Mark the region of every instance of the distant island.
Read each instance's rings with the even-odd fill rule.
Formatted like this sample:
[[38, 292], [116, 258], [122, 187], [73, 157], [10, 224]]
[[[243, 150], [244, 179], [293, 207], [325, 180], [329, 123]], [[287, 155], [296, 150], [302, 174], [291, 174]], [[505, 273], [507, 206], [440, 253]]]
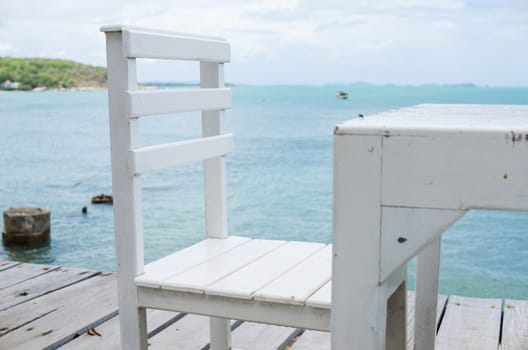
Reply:
[[105, 88], [107, 85], [107, 79], [106, 68], [84, 64], [68, 60], [57, 59], [29, 58], [0, 57], [0, 90], [44, 90], [51, 89], [55, 90], [68, 89], [90, 89]]

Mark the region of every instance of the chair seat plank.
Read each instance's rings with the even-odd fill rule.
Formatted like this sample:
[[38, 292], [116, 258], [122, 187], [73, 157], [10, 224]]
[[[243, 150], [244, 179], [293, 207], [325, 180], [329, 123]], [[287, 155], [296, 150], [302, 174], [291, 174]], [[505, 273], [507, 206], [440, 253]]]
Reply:
[[310, 297], [306, 302], [306, 305], [314, 307], [331, 309], [331, 290], [332, 284], [331, 279], [321, 288]]
[[167, 279], [173, 275], [180, 273], [219, 255], [251, 240], [250, 238], [234, 236], [230, 236], [223, 239], [216, 239], [210, 238], [172, 254], [144, 266], [144, 274], [135, 279], [136, 284], [141, 286], [160, 287], [162, 281]]
[[284, 241], [271, 240], [260, 240], [256, 239], [209, 260], [193, 268], [172, 277], [162, 282], [161, 288], [182, 291], [203, 293], [206, 287], [214, 283], [240, 269], [264, 255], [269, 253], [287, 242]]
[[217, 282], [206, 288], [206, 294], [224, 296], [234, 296], [246, 299], [250, 299], [255, 291], [265, 286], [292, 268], [301, 263], [307, 258], [316, 252], [326, 247], [321, 243], [297, 242], [288, 242], [260, 259], [248, 265], [236, 272]]
[[276, 302], [290, 304], [303, 305], [309, 297], [313, 294], [329, 281], [331, 277], [331, 267], [332, 247], [329, 245], [303, 262], [303, 263], [292, 269], [265, 287], [255, 292], [254, 298], [261, 301]]

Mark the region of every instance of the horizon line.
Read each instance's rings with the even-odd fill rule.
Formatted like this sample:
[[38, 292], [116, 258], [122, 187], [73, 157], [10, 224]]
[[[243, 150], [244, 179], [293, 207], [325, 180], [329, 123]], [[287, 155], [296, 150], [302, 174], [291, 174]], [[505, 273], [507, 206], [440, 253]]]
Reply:
[[[373, 83], [362, 81], [355, 82], [345, 82], [323, 83], [245, 83], [225, 82], [225, 86], [270, 86], [293, 87], [308, 87], [343, 86], [350, 86], [355, 87], [360, 86], [383, 87], [457, 87], [480, 88], [528, 88], [528, 85], [500, 85], [484, 84], [482, 85], [470, 82], [460, 83], [418, 83], [414, 84], [408, 83]], [[150, 81], [139, 81], [137, 82], [144, 85], [157, 86], [199, 86], [201, 82], [185, 81], [181, 82], [171, 81], [160, 81], [152, 80]]]

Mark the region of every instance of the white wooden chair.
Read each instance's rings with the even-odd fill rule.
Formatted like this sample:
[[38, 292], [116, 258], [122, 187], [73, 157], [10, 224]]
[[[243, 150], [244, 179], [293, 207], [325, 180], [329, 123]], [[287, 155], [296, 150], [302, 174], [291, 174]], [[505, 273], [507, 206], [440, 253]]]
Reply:
[[[326, 331], [332, 330], [332, 349], [406, 349], [405, 317], [407, 261], [418, 254], [415, 349], [432, 349], [434, 344], [440, 234], [470, 208], [528, 210], [528, 157], [528, 107], [420, 106], [340, 124], [335, 131], [334, 184], [334, 245], [252, 239], [227, 235], [224, 156], [233, 149], [232, 135], [223, 132], [223, 110], [231, 106], [231, 90], [224, 88], [223, 65], [230, 57], [230, 45], [223, 39], [166, 32], [121, 26], [102, 27], [106, 32], [114, 212], [121, 340], [122, 349], [147, 349], [145, 308], [157, 308], [211, 316], [211, 349], [216, 350], [230, 349], [230, 318]], [[204, 161], [206, 224], [205, 239], [199, 243], [144, 266], [140, 175], [194, 161]], [[199, 60], [201, 89], [150, 91], [136, 91], [136, 58]], [[203, 139], [146, 147], [139, 145], [138, 119], [144, 115], [202, 110]]]
[[[101, 29], [106, 33], [113, 189], [117, 268], [122, 349], [146, 349], [145, 308], [158, 308], [211, 316], [211, 349], [230, 349], [230, 318], [324, 330], [330, 330], [330, 298], [331, 246], [325, 244], [252, 239], [227, 235], [224, 156], [233, 150], [233, 137], [223, 131], [223, 110], [231, 106], [231, 90], [224, 88], [223, 64], [230, 60], [230, 45], [223, 39], [164, 32], [121, 26], [108, 26]], [[204, 161], [205, 184], [206, 231], [202, 242], [144, 266], [140, 175], [184, 163]], [[200, 89], [147, 91], [136, 91], [136, 58], [154, 58], [192, 60], [200, 62]], [[148, 115], [202, 110], [203, 138], [194, 140], [141, 148], [138, 139], [138, 118]]]

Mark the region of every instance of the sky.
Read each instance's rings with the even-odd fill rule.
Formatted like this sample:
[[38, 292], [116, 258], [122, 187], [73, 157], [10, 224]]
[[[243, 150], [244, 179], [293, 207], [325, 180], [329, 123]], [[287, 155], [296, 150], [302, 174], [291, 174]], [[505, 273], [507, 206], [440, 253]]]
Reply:
[[[495, 86], [528, 86], [528, 0], [253, 0], [171, 0], [126, 1], [122, 0], [0, 0], [0, 56], [63, 58], [96, 65], [105, 65], [105, 37], [98, 29], [104, 24], [122, 24], [223, 37], [231, 42], [232, 59], [225, 69], [226, 81], [241, 84], [326, 84], [364, 81], [376, 84], [448, 84], [471, 83]], [[193, 82], [198, 80], [197, 63], [169, 63], [165, 61], [141, 60], [138, 73], [140, 81]]]

